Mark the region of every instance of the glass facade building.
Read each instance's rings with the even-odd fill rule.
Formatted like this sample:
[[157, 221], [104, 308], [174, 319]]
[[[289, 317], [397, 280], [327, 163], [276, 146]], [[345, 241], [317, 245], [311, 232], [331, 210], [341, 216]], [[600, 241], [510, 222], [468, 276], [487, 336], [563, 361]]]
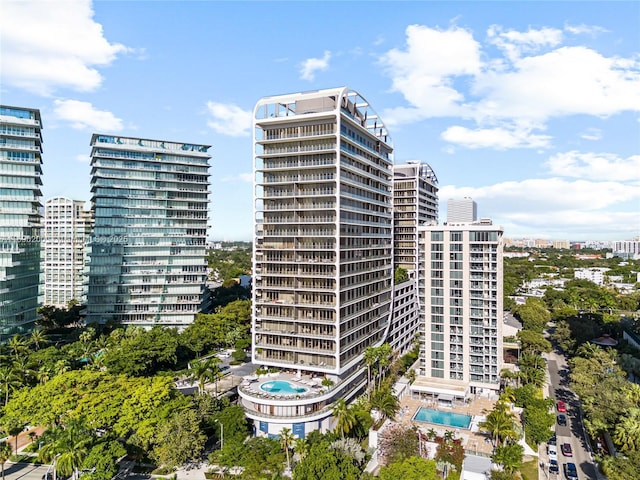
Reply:
[[91, 199], [94, 228], [90, 249], [87, 322], [115, 322], [150, 327], [157, 325], [183, 327], [190, 324], [199, 310], [206, 276], [206, 244], [208, 213], [209, 146], [165, 141], [94, 134], [91, 141]]
[[6, 341], [8, 337], [16, 333], [27, 333], [35, 325], [36, 313], [39, 303], [42, 216], [41, 212], [42, 138], [41, 134], [42, 124], [39, 110], [18, 107], [0, 106], [0, 342]]

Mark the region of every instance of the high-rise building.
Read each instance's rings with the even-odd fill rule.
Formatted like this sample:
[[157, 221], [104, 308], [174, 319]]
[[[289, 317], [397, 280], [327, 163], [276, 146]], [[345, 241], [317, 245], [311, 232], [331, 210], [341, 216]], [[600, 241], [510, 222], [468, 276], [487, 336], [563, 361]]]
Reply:
[[86, 304], [86, 295], [87, 283], [85, 263], [86, 252], [92, 229], [91, 212], [85, 209], [85, 202], [61, 197], [55, 197], [46, 201], [45, 205], [43, 246], [44, 294], [43, 305], [50, 305], [60, 308], [66, 308], [71, 300], [76, 300], [82, 304]]
[[503, 359], [502, 345], [503, 295], [502, 229], [492, 225], [490, 221], [472, 223], [439, 225], [420, 227], [426, 267], [424, 275], [428, 289], [425, 295], [425, 341], [420, 376], [411, 387], [412, 392], [437, 398], [445, 403], [464, 398], [470, 394], [480, 394], [498, 390]]
[[16, 333], [27, 333], [35, 324], [39, 303], [41, 231], [42, 139], [41, 132], [42, 124], [39, 110], [19, 107], [0, 106], [0, 342], [4, 341], [10, 336]]
[[394, 210], [394, 261], [395, 267], [400, 267], [415, 274], [418, 269], [419, 256], [418, 247], [418, 226], [430, 224], [438, 221], [438, 180], [432, 168], [426, 163], [411, 162], [406, 164], [394, 165], [393, 169], [394, 177], [394, 192], [393, 196]]
[[474, 222], [478, 220], [477, 215], [477, 205], [475, 201], [468, 197], [461, 199], [450, 199], [447, 204], [447, 223], [463, 223]]
[[87, 322], [103, 322], [111, 321], [148, 327], [159, 325], [182, 327], [190, 324], [199, 310], [206, 274], [205, 246], [207, 233], [209, 146], [164, 141], [93, 134], [91, 142], [91, 198], [94, 226], [89, 263], [89, 274]]
[[[256, 390], [242, 385], [239, 391], [246, 414], [254, 422], [257, 435], [277, 434], [286, 426], [299, 438], [310, 430], [331, 428], [332, 403], [339, 398], [349, 401], [367, 382], [363, 354], [367, 347], [381, 345], [389, 329], [393, 290], [392, 215], [392, 143], [385, 126], [366, 99], [348, 87], [263, 98], [257, 103], [254, 113], [255, 220], [253, 306], [253, 362], [265, 367], [276, 368], [312, 385], [306, 389], [303, 385], [292, 395], [293, 389]], [[318, 383], [320, 377], [327, 377], [324, 388]]]

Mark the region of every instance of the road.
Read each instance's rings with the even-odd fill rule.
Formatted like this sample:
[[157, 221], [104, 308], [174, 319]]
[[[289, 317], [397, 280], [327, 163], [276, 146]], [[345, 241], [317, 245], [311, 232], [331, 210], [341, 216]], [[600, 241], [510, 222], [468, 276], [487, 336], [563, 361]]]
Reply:
[[4, 471], [6, 480], [42, 480], [43, 475], [47, 472], [49, 465], [35, 465], [27, 463], [12, 463], [6, 462]]
[[[565, 356], [555, 350], [546, 355], [550, 379], [550, 395], [555, 401], [562, 400], [567, 404], [567, 426], [561, 426], [556, 423], [555, 431], [557, 436], [558, 458], [561, 473], [555, 477], [565, 479], [563, 468], [565, 463], [571, 462], [575, 463], [578, 471], [579, 479], [599, 480], [596, 467], [593, 461], [587, 435], [584, 430], [578, 398], [569, 388], [569, 371]], [[573, 457], [565, 457], [562, 453], [560, 448], [563, 443], [569, 443], [573, 451]]]

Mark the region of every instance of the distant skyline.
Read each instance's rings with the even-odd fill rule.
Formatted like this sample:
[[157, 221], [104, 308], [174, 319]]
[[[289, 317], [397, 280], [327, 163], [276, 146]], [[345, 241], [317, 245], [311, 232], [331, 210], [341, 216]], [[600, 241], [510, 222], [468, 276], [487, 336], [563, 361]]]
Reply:
[[116, 2], [4, 0], [0, 7], [0, 104], [40, 109], [43, 122], [43, 201], [56, 195], [89, 202], [89, 145], [92, 132], [211, 145], [211, 239], [252, 241], [252, 110], [259, 99], [266, 96], [343, 86], [358, 90], [371, 104], [390, 130], [395, 149], [395, 162], [427, 161], [439, 179], [440, 222], [446, 221], [447, 200], [470, 197], [478, 203], [478, 218], [490, 218], [504, 229], [504, 237], [568, 240], [630, 240], [640, 233], [640, 2], [401, 2], [368, 1], [338, 2], [120, 1]]

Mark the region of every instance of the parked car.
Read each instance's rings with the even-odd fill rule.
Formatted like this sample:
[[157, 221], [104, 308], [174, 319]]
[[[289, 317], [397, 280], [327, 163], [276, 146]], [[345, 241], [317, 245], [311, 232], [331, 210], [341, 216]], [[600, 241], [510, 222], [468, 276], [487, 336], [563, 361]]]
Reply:
[[556, 445], [557, 443], [557, 437], [555, 433], [553, 435], [547, 442], [548, 445]]
[[559, 472], [559, 466], [557, 461], [555, 460], [550, 460], [549, 467], [549, 473], [552, 474], [558, 474]]
[[572, 452], [572, 448], [570, 444], [568, 443], [563, 443], [561, 447], [561, 450], [564, 456], [569, 457], [573, 456]]
[[559, 414], [557, 417], [557, 423], [562, 426], [566, 426], [567, 424], [567, 420], [566, 415], [562, 414]]
[[557, 454], [557, 450], [555, 445], [549, 445], [548, 448], [548, 456], [550, 460], [554, 460], [557, 461], [558, 459]]
[[564, 466], [564, 470], [567, 480], [579, 480], [578, 477], [576, 465], [573, 463], [566, 463]]
[[558, 401], [557, 404], [557, 411], [560, 413], [565, 413], [566, 411], [566, 404], [562, 401]]

